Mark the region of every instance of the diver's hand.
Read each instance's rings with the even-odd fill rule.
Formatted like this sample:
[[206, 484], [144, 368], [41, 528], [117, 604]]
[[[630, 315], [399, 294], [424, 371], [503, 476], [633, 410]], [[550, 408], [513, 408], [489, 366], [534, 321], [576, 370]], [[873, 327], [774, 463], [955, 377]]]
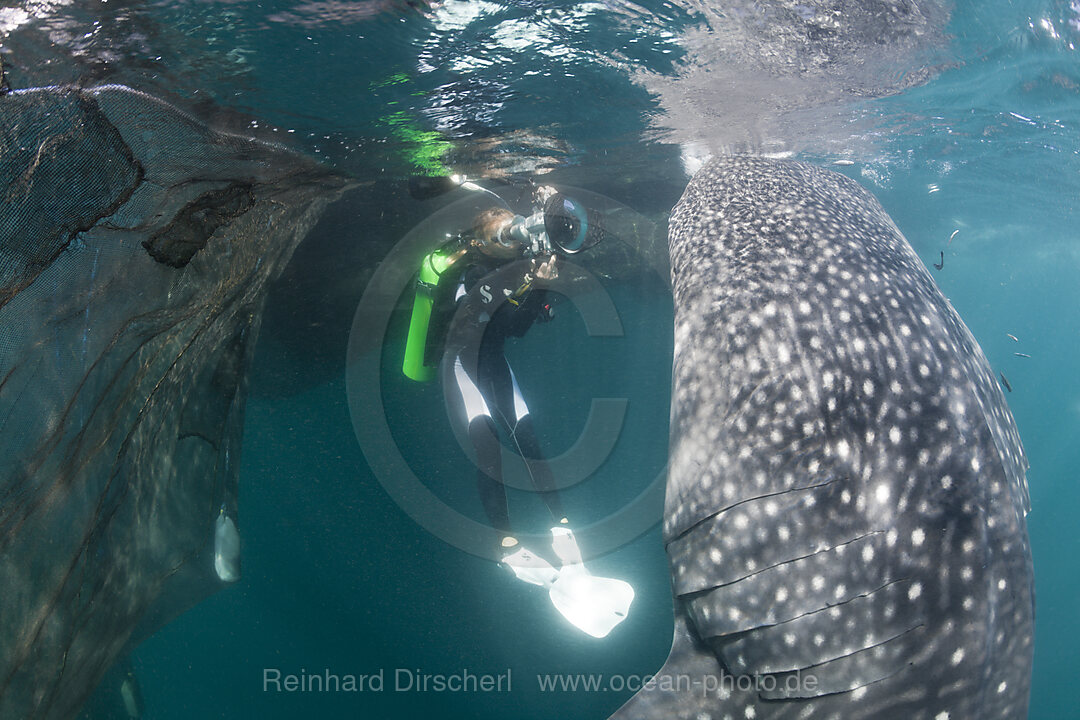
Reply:
[[558, 277], [558, 269], [556, 265], [557, 256], [551, 255], [547, 261], [539, 264], [535, 270], [535, 274], [538, 279], [551, 281]]

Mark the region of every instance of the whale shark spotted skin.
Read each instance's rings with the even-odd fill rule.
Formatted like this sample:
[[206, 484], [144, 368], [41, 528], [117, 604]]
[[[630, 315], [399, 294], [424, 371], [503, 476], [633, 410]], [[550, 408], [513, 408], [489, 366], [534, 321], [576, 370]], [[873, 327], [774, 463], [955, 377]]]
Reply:
[[655, 679], [612, 717], [705, 720], [783, 718], [982, 720], [1026, 718], [1033, 647], [1033, 572], [1025, 520], [1028, 504], [1025, 457], [1015, 423], [981, 349], [896, 226], [872, 196], [845, 176], [799, 162], [736, 157], [713, 160], [694, 177], [671, 216], [669, 238], [676, 314], [670, 458], [664, 529], [675, 597], [676, 631], [670, 658]]

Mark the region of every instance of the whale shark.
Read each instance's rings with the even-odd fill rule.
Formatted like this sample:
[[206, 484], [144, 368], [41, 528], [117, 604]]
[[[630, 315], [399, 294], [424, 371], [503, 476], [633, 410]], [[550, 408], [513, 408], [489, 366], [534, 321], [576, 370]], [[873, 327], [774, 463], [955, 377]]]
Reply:
[[900, 231], [872, 195], [846, 176], [801, 162], [750, 157], [712, 159], [694, 176], [670, 217], [669, 238], [675, 317], [670, 453], [663, 530], [675, 606], [675, 636], [667, 663], [612, 719], [717, 720], [781, 718], [980, 720], [1026, 718], [1032, 661], [1034, 602], [1033, 570], [1025, 518], [1029, 508], [1026, 459], [1013, 417], [982, 350]]

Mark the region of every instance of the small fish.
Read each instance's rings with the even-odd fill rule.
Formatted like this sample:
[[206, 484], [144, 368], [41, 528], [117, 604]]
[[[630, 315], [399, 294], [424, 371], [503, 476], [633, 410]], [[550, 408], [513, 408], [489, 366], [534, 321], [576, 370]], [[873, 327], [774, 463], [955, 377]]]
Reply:
[[841, 159], [842, 160], [837, 160], [833, 162], [833, 165], [838, 166], [849, 166], [854, 165], [854, 161]]
[[958, 234], [959, 230], [957, 229], [952, 232], [948, 241], [947, 245], [951, 245], [952, 240], [954, 239], [957, 234]]
[[1007, 337], [1011, 338], [1014, 342], [1019, 342], [1019, 339], [1014, 335], [1010, 333], [1006, 333]]
[[941, 270], [943, 269], [944, 259], [943, 251], [940, 251], [941, 258], [940, 263], [934, 263], [933, 265], [937, 270]]
[[1018, 352], [1014, 352], [1014, 355], [1018, 357], [1029, 358], [1033, 357], [1030, 354]]
[[1010, 383], [1006, 377], [1003, 373], [999, 373], [1003, 385], [1006, 390], [1011, 393], [1013, 389]]

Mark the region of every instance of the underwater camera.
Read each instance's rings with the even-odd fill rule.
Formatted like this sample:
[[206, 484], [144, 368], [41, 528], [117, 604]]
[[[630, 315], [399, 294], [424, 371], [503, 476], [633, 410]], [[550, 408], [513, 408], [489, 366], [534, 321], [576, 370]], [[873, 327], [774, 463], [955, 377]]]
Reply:
[[553, 247], [566, 254], [575, 254], [594, 246], [603, 239], [603, 229], [597, 213], [572, 198], [557, 192], [546, 200], [543, 210], [543, 223], [547, 237]]

